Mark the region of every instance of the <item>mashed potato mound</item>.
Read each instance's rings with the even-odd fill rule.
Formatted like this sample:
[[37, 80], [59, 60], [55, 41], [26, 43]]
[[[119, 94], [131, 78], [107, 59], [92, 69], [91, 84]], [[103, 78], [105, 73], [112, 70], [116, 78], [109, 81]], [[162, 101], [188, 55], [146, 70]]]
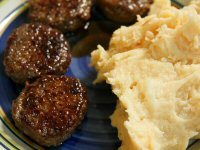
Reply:
[[200, 131], [200, 14], [200, 3], [196, 1], [181, 9], [178, 9], [172, 6], [169, 0], [155, 0], [148, 17], [142, 18], [138, 16], [138, 22], [130, 27], [122, 27], [113, 33], [109, 48], [106, 52], [100, 45], [92, 54], [92, 65], [98, 70], [98, 76], [96, 82], [100, 82], [104, 80], [108, 83], [112, 85], [113, 92], [118, 96], [119, 100], [115, 111], [111, 118], [113, 126], [117, 126], [119, 133], [119, 137], [122, 141], [121, 149], [126, 150], [185, 150], [190, 139], [198, 135]]

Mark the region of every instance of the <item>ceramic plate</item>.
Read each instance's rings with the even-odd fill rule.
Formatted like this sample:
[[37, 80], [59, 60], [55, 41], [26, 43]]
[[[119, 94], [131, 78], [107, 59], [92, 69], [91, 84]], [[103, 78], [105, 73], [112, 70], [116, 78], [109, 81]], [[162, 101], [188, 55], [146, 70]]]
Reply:
[[[115, 96], [112, 94], [109, 86], [105, 84], [97, 85], [94, 86], [92, 83], [96, 76], [96, 72], [90, 65], [90, 56], [89, 51], [81, 53], [77, 50], [74, 54], [72, 61], [70, 68], [66, 74], [69, 76], [74, 76], [78, 78], [87, 85], [88, 91], [89, 101], [89, 109], [86, 117], [81, 126], [79, 126], [75, 133], [59, 147], [52, 147], [49, 149], [82, 150], [115, 150], [120, 146], [120, 142], [117, 136], [117, 130], [110, 125], [110, 121], [109, 117], [113, 112], [115, 108]], [[12, 82], [5, 74], [3, 64], [3, 54], [6, 44], [8, 37], [14, 29], [27, 21], [26, 15], [27, 15], [28, 2], [25, 0], [0, 0], [0, 149], [11, 149], [15, 150], [27, 149], [25, 150], [34, 149], [44, 149], [44, 147], [39, 146], [27, 137], [19, 132], [15, 127], [11, 115], [11, 108], [12, 100], [16, 98], [19, 94], [22, 88], [22, 87]], [[94, 10], [95, 14], [91, 26], [93, 26], [89, 32], [85, 32], [82, 34], [71, 34], [67, 35], [71, 42], [75, 42], [83, 40], [88, 34], [99, 32], [102, 39], [109, 38], [110, 33], [102, 33], [100, 28], [96, 27], [95, 23], [99, 23], [104, 22], [104, 28], [115, 30], [113, 29], [118, 27], [106, 20]], [[190, 141], [189, 150], [196, 150], [200, 147], [200, 143], [196, 140]], [[183, 0], [178, 0], [180, 1], [175, 1], [175, 5], [180, 6], [185, 4], [189, 1]]]

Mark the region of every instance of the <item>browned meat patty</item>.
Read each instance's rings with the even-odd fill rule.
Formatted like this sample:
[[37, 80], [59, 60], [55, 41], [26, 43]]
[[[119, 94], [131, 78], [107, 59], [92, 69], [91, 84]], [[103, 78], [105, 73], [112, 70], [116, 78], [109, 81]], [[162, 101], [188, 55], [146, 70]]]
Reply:
[[135, 21], [136, 19], [136, 15], [140, 15], [142, 16], [146, 15], [149, 10], [150, 6], [150, 4], [154, 1], [152, 0], [97, 0], [98, 3], [101, 9], [105, 15], [106, 16], [110, 19], [117, 22], [122, 23], [131, 23]]
[[64, 76], [44, 76], [36, 80], [34, 83], [26, 85], [25, 89], [21, 93], [19, 97], [13, 102], [12, 108], [12, 112], [13, 118], [17, 127], [27, 135], [41, 145], [46, 146], [56, 146], [60, 144], [69, 137], [76, 128], [82, 121], [86, 112], [88, 103], [86, 89], [84, 85], [82, 85], [78, 79], [68, 77]]
[[83, 27], [86, 21], [90, 19], [91, 15], [91, 10], [93, 2], [92, 1], [94, 0], [30, 0], [30, 6], [29, 17], [32, 21], [37, 22], [41, 22], [50, 25], [59, 29], [64, 32], [65, 31], [74, 31], [79, 28]]
[[5, 53], [4, 60], [5, 70], [8, 76], [10, 76], [15, 82], [20, 83], [24, 83], [26, 80], [36, 78], [42, 75], [51, 74], [61, 75], [65, 73], [71, 61], [71, 55], [69, 51], [69, 47], [68, 43], [63, 34], [59, 31], [48, 26], [40, 24], [24, 24], [15, 30], [11, 35], [8, 41], [8, 44]]

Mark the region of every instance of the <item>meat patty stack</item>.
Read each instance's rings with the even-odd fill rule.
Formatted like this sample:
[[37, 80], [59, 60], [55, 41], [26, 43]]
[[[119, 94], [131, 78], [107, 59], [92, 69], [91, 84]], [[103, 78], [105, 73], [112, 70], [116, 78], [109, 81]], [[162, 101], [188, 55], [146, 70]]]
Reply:
[[92, 5], [92, 0], [75, 0], [71, 1], [65, 0], [30, 0], [31, 5], [29, 13], [29, 18], [31, 19], [31, 23], [21, 25], [10, 35], [4, 57], [5, 72], [14, 82], [22, 84], [26, 83], [26, 85], [17, 99], [13, 101], [12, 110], [12, 115], [16, 126], [24, 133], [41, 145], [46, 146], [55, 146], [59, 145], [70, 136], [82, 121], [86, 113], [88, 105], [88, 101], [86, 87], [78, 79], [70, 77], [64, 76], [71, 62], [71, 56], [70, 47], [67, 40], [61, 31], [65, 32], [74, 31], [84, 26], [85, 22], [91, 17], [90, 13]]
[[62, 75], [66, 73], [71, 61], [71, 55], [68, 43], [64, 36], [60, 31], [49, 26], [38, 23], [32, 23], [30, 24], [25, 24], [16, 29], [11, 35], [8, 41], [8, 45], [5, 53], [4, 64], [6, 73], [16, 82], [22, 84], [26, 82], [26, 85], [18, 98], [13, 101], [12, 110], [13, 118], [17, 127], [23, 132], [41, 145], [48, 146], [55, 146], [59, 145], [71, 135], [83, 119], [86, 113], [88, 102], [86, 88], [78, 79], [65, 76]]

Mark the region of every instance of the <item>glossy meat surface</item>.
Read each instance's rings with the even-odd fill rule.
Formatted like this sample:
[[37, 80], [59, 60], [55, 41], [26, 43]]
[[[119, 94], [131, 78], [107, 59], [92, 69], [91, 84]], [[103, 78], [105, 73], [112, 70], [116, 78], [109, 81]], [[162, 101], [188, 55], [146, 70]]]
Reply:
[[87, 94], [85, 86], [81, 84], [79, 80], [74, 78], [63, 76], [43, 76], [35, 81], [34, 83], [28, 84], [17, 99], [13, 101], [12, 112], [13, 118], [17, 127], [21, 130], [27, 135], [36, 141], [41, 145], [48, 146], [55, 146], [60, 144], [69, 137], [74, 130], [81, 122], [87, 110], [87, 106], [88, 102], [87, 98]]
[[69, 45], [63, 34], [59, 31], [48, 26], [36, 23], [37, 24], [25, 24], [16, 29], [10, 36], [9, 38], [7, 47], [5, 51], [5, 55], [4, 60], [5, 70], [8, 76], [10, 76], [15, 82], [19, 83], [23, 83], [30, 79], [36, 78], [42, 75], [51, 74], [61, 75], [65, 73], [71, 61], [71, 55], [69, 51]]
[[154, 1], [152, 0], [97, 0], [98, 3], [101, 9], [105, 15], [106, 16], [110, 19], [117, 22], [122, 23], [132, 23], [136, 20], [136, 16], [139, 15], [143, 16], [147, 14], [149, 10], [150, 6], [150, 4]]
[[92, 0], [31, 0], [30, 3], [31, 7], [30, 5], [29, 17], [32, 21], [37, 22], [41, 22], [50, 25], [59, 29], [64, 32], [67, 31], [74, 31], [79, 28], [83, 27], [86, 21], [90, 19], [91, 16]]

